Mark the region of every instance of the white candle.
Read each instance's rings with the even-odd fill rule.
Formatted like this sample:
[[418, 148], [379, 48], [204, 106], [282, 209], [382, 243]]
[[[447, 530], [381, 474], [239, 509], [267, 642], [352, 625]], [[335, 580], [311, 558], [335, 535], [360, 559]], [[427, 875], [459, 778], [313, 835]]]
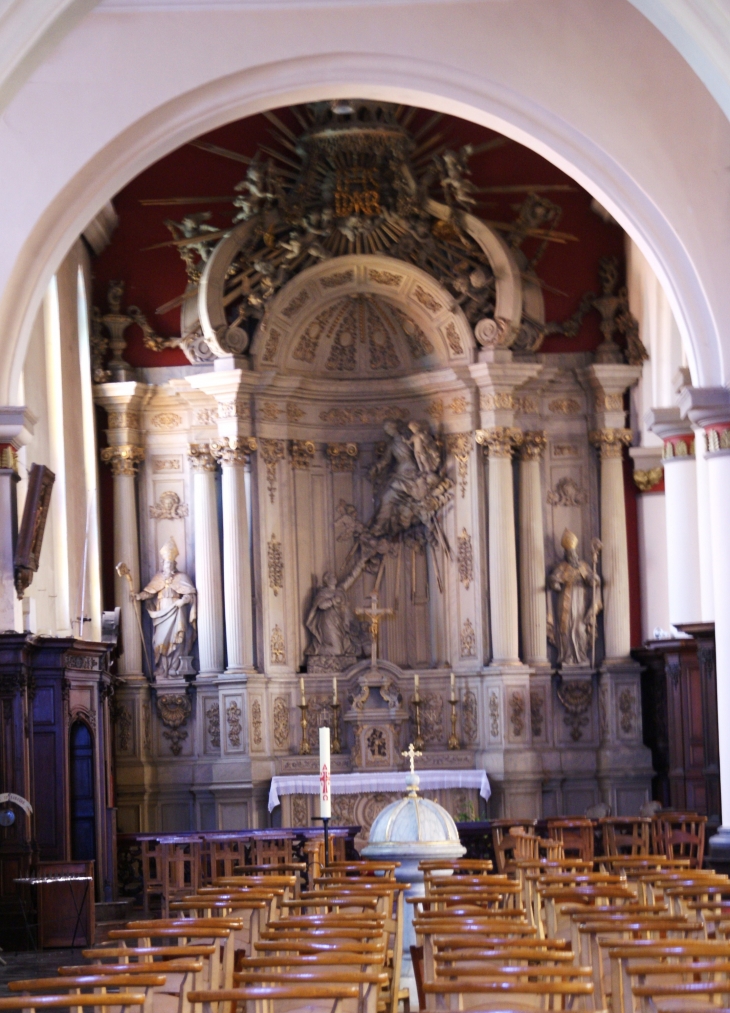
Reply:
[[419, 699], [419, 674], [414, 674], [414, 698], [417, 702]]
[[452, 702], [456, 700], [455, 683], [455, 675], [452, 671], [450, 674], [450, 699]]
[[337, 682], [337, 678], [333, 676], [333, 703], [337, 705], [338, 699]]
[[320, 817], [331, 818], [331, 763], [330, 740], [330, 729], [326, 727], [319, 727], [319, 755], [320, 769], [319, 773], [320, 789]]
[[300, 684], [301, 704], [304, 705], [306, 704], [305, 692], [304, 685], [304, 681], [303, 677], [300, 677]]

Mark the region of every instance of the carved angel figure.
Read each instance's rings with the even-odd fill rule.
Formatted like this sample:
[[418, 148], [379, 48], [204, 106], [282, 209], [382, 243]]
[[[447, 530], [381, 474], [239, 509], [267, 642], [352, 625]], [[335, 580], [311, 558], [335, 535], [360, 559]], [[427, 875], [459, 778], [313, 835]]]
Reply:
[[181, 665], [181, 659], [189, 657], [196, 635], [196, 614], [197, 590], [188, 575], [177, 570], [176, 558], [180, 553], [172, 536], [161, 550], [162, 568], [135, 598], [141, 601], [151, 600], [147, 607], [153, 626], [154, 672], [156, 680], [179, 677], [187, 673], [187, 665]]
[[557, 611], [553, 612], [551, 596], [548, 594], [548, 639], [558, 648], [558, 663], [564, 666], [589, 664], [588, 655], [591, 639], [598, 614], [602, 608], [600, 579], [594, 568], [579, 558], [577, 553], [578, 537], [566, 528], [561, 541], [564, 552], [564, 559], [554, 567], [548, 578], [548, 588], [556, 593]]

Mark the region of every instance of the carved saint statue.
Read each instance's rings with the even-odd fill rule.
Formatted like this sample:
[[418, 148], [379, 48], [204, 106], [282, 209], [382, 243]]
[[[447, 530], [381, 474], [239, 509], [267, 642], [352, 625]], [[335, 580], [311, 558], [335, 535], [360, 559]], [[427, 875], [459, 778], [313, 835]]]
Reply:
[[566, 528], [561, 541], [564, 552], [564, 559], [554, 567], [548, 578], [548, 587], [556, 593], [557, 609], [553, 614], [551, 596], [548, 596], [548, 638], [557, 647], [559, 664], [566, 666], [588, 665], [597, 617], [602, 608], [600, 580], [595, 568], [579, 558], [577, 553], [578, 537]]
[[154, 671], [156, 680], [182, 677], [187, 674], [191, 674], [189, 658], [196, 635], [196, 612], [197, 590], [187, 574], [178, 572], [176, 562], [179, 552], [175, 540], [171, 537], [161, 550], [162, 568], [135, 598], [140, 601], [151, 600], [147, 607], [153, 625]]
[[349, 666], [361, 652], [358, 624], [350, 609], [346, 593], [348, 585], [338, 584], [334, 572], [326, 572], [323, 576], [322, 585], [316, 589], [305, 624], [311, 635], [311, 641], [305, 652], [312, 660], [308, 666], [310, 671], [337, 671]]

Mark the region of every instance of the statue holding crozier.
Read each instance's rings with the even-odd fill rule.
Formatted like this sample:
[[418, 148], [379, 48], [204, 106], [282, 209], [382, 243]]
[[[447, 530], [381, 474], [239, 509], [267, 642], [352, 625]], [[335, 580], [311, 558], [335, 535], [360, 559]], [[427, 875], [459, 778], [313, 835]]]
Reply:
[[562, 666], [588, 666], [590, 649], [592, 663], [594, 663], [597, 614], [602, 610], [600, 579], [596, 570], [597, 558], [601, 543], [594, 545], [592, 565], [580, 559], [577, 552], [578, 537], [566, 528], [561, 541], [565, 557], [552, 569], [548, 579], [548, 588], [555, 593], [555, 609], [551, 598], [548, 594], [548, 639], [556, 646], [558, 653], [558, 663]]
[[154, 672], [156, 680], [181, 678], [193, 673], [190, 657], [196, 634], [196, 615], [197, 591], [189, 576], [178, 571], [176, 560], [180, 552], [172, 536], [161, 550], [162, 568], [139, 593], [134, 595], [135, 600], [148, 602], [148, 613], [153, 625]]

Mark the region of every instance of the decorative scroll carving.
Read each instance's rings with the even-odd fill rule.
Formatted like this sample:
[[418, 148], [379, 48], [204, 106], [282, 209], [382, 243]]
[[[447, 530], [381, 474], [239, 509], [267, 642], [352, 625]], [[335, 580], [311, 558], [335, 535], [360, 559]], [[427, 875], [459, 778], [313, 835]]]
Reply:
[[623, 455], [623, 447], [631, 444], [632, 430], [625, 428], [607, 428], [591, 431], [589, 435], [590, 442], [599, 450], [601, 459], [621, 459]]
[[306, 414], [304, 410], [299, 407], [295, 402], [287, 402], [286, 407], [287, 421], [292, 424], [295, 424], [301, 420]]
[[157, 695], [157, 709], [163, 723], [170, 730], [163, 732], [163, 737], [169, 741], [172, 754], [178, 756], [182, 749], [182, 743], [187, 739], [188, 734], [184, 727], [192, 711], [190, 699], [186, 694]]
[[181, 426], [183, 421], [182, 417], [176, 413], [170, 412], [164, 412], [152, 416], [150, 420], [150, 425], [156, 428], [165, 429], [173, 429]]
[[363, 408], [344, 408], [336, 407], [320, 412], [320, 419], [325, 422], [341, 425], [346, 425], [355, 423], [362, 424], [377, 424], [388, 420], [403, 421], [409, 418], [409, 413], [407, 409], [389, 405], [371, 409]]
[[281, 542], [277, 541], [273, 533], [267, 545], [268, 581], [271, 589], [275, 597], [278, 597], [278, 593], [283, 587], [283, 558]]
[[521, 430], [515, 428], [503, 426], [496, 426], [489, 429], [481, 429], [476, 431], [475, 437], [477, 443], [483, 446], [485, 452], [489, 457], [502, 458], [511, 458], [515, 449], [521, 445], [523, 438], [523, 434]]
[[211, 745], [216, 748], [220, 748], [220, 710], [218, 702], [212, 704], [206, 711], [207, 724], [208, 733]]
[[597, 392], [594, 400], [596, 412], [600, 412], [609, 411], [607, 412], [623, 411], [624, 407], [624, 402], [623, 395], [618, 393], [606, 394], [602, 392]]
[[512, 394], [504, 392], [488, 392], [480, 394], [480, 408], [485, 411], [490, 411], [503, 410], [510, 411], [514, 409], [515, 405], [515, 400]]
[[426, 412], [434, 423], [439, 423], [443, 417], [444, 411], [444, 405], [443, 400], [439, 398], [429, 403], [426, 409]]
[[140, 412], [132, 410], [122, 410], [120, 411], [110, 411], [107, 416], [108, 422], [108, 428], [112, 430], [125, 429], [140, 429]]
[[208, 472], [214, 472], [217, 467], [217, 463], [212, 453], [210, 444], [204, 443], [195, 443], [189, 445], [188, 451], [190, 463], [194, 471], [199, 473]]
[[468, 467], [468, 463], [471, 446], [471, 433], [452, 433], [447, 435], [446, 440], [446, 446], [449, 453], [453, 456], [457, 463], [459, 482], [462, 499], [465, 495], [467, 486]]
[[545, 432], [537, 430], [524, 432], [522, 444], [519, 449], [521, 459], [526, 460], [540, 460], [542, 457], [547, 444], [547, 438]]
[[435, 693], [423, 693], [422, 698], [422, 704], [420, 715], [422, 733], [425, 743], [434, 743], [443, 740], [443, 698], [441, 694]]
[[566, 476], [559, 480], [554, 490], [549, 490], [546, 498], [548, 505], [557, 506], [575, 507], [584, 505], [588, 499], [587, 493], [579, 487], [577, 483], [572, 477]]
[[116, 708], [115, 719], [116, 740], [118, 752], [128, 752], [131, 746], [132, 738], [132, 715], [130, 710], [126, 705], [122, 704]]
[[627, 735], [631, 734], [634, 730], [636, 718], [636, 703], [634, 691], [630, 687], [626, 687], [619, 693], [619, 723], [622, 732]]
[[291, 444], [291, 464], [294, 469], [303, 470], [308, 470], [315, 455], [316, 451], [315, 442], [307, 440], [293, 440]]
[[157, 456], [152, 458], [152, 469], [154, 473], [169, 472], [169, 471], [182, 472], [182, 461], [180, 457], [165, 458]]
[[517, 738], [521, 737], [523, 733], [525, 725], [524, 721], [525, 717], [525, 700], [523, 690], [514, 690], [510, 696], [510, 720], [512, 727], [513, 736]]
[[351, 442], [346, 443], [328, 443], [326, 449], [326, 455], [334, 472], [350, 472], [354, 471], [359, 452], [358, 444]]
[[217, 408], [204, 408], [196, 410], [194, 417], [194, 423], [196, 426], [211, 427], [216, 426], [218, 417], [219, 417]]
[[273, 713], [274, 729], [274, 742], [277, 749], [288, 749], [290, 732], [289, 725], [289, 704], [285, 697], [276, 697], [274, 701]]
[[256, 698], [252, 704], [251, 708], [252, 730], [252, 740], [254, 746], [261, 746], [262, 742], [262, 710], [260, 701]]
[[467, 591], [474, 578], [473, 569], [473, 554], [471, 537], [464, 527], [461, 533], [458, 537], [457, 560], [459, 579]]
[[500, 708], [498, 691], [491, 689], [489, 697], [489, 708], [488, 706], [490, 721], [490, 734], [492, 738], [498, 738], [500, 734]]
[[227, 437], [210, 442], [210, 450], [214, 457], [224, 466], [243, 465], [251, 453], [257, 451], [257, 441], [255, 437], [243, 437], [231, 440]]
[[260, 444], [261, 454], [266, 465], [267, 475], [267, 486], [270, 498], [270, 502], [273, 504], [275, 500], [276, 484], [276, 467], [279, 461], [283, 460], [285, 456], [285, 445], [283, 440], [273, 439], [261, 439]]
[[242, 711], [237, 701], [232, 700], [226, 709], [226, 714], [228, 729], [228, 740], [230, 745], [235, 748], [240, 748], [242, 739], [242, 725], [241, 721]]
[[591, 705], [593, 697], [593, 684], [591, 679], [567, 681], [561, 678], [557, 687], [557, 695], [566, 712], [564, 723], [570, 730], [571, 737], [575, 743], [582, 738], [583, 730], [589, 723], [588, 711]]
[[101, 451], [101, 461], [110, 464], [113, 477], [126, 476], [135, 476], [138, 464], [144, 460], [145, 456], [144, 448], [136, 445], [128, 444], [105, 447]]
[[182, 519], [188, 516], [188, 506], [182, 502], [179, 496], [176, 492], [168, 490], [161, 494], [157, 503], [149, 507], [149, 512], [150, 518], [158, 520], [167, 520]]
[[476, 696], [472, 691], [467, 689], [463, 694], [462, 711], [462, 727], [464, 738], [468, 745], [476, 741], [478, 734], [478, 723], [477, 700]]
[[476, 637], [475, 630], [469, 618], [464, 621], [460, 635], [460, 656], [463, 658], [472, 657], [476, 657], [477, 652], [476, 647]]
[[277, 624], [272, 628], [270, 639], [270, 658], [272, 664], [286, 664], [286, 658], [285, 643], [281, 628]]
[[538, 738], [542, 736], [543, 724], [543, 694], [537, 691], [531, 691], [530, 696], [531, 720], [531, 728], [533, 737]]
[[469, 407], [469, 403], [465, 397], [460, 395], [452, 399], [453, 400], [447, 405], [448, 410], [457, 415], [464, 414], [466, 413]]
[[271, 422], [275, 422], [284, 410], [280, 408], [274, 402], [266, 401], [261, 404], [258, 409], [258, 415], [260, 419]]
[[581, 413], [582, 407], [580, 402], [574, 398], [564, 397], [554, 399], [548, 403], [548, 408], [550, 412], [559, 414], [572, 415], [577, 415]]

